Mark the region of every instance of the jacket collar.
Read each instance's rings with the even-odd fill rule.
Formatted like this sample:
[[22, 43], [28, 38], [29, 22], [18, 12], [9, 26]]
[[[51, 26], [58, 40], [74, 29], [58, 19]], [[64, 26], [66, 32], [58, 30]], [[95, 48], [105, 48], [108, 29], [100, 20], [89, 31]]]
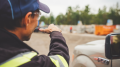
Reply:
[[[11, 33], [4, 29], [1, 29], [0, 27], [0, 47], [3, 48], [11, 50], [16, 50], [27, 49], [31, 51], [34, 51], [38, 53], [38, 52], [26, 44], [18, 38], [15, 34]], [[13, 48], [15, 49], [12, 49]]]

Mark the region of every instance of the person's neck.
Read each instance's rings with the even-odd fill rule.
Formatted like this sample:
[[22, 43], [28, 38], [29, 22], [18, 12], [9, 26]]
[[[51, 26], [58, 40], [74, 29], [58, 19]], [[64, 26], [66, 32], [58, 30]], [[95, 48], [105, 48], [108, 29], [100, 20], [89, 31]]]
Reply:
[[22, 41], [23, 41], [21, 33], [22, 33], [21, 29], [17, 28], [14, 30], [10, 30], [6, 29], [7, 31], [14, 34]]

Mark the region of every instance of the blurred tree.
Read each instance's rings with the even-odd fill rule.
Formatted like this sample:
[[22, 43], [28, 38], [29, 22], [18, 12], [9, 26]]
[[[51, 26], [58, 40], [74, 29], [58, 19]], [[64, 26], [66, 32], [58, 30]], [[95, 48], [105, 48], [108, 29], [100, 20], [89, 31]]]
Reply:
[[84, 25], [85, 24], [91, 24], [89, 23], [91, 18], [89, 14], [90, 10], [89, 5], [88, 5], [84, 7], [86, 8], [82, 11], [81, 12], [81, 19]]
[[43, 16], [42, 15], [39, 21], [41, 21], [39, 22], [44, 21], [46, 23], [44, 24], [49, 24], [48, 19], [47, 17]]
[[68, 7], [66, 14], [66, 22], [67, 24], [71, 24], [72, 26], [73, 23], [72, 18], [72, 14], [73, 12], [72, 7]]
[[63, 14], [59, 14], [56, 18], [56, 22], [58, 25], [63, 24], [68, 24], [66, 22], [66, 18]]
[[55, 22], [55, 19], [52, 13], [51, 13], [49, 18], [48, 19], [50, 25], [51, 23], [55, 24], [54, 20]]
[[81, 11], [80, 13], [80, 8], [81, 7], [77, 6], [74, 8], [74, 12], [72, 12], [72, 21], [75, 26], [80, 19], [80, 17]]
[[79, 20], [80, 20], [84, 23], [82, 24], [98, 24], [105, 25], [106, 24], [108, 19], [112, 19], [115, 25], [116, 24], [120, 24], [120, 13], [119, 2], [118, 4], [117, 2], [116, 7], [112, 8], [114, 7], [109, 8], [109, 10], [107, 13], [107, 8], [105, 5], [103, 8], [99, 8], [98, 13], [96, 14], [92, 14], [90, 13], [90, 9], [89, 5], [86, 5], [84, 10], [80, 10], [80, 7], [78, 5], [74, 8], [73, 6], [73, 8], [70, 6], [68, 7], [65, 15], [63, 14], [59, 14], [55, 19], [54, 17], [52, 13], [51, 13], [49, 17], [42, 16], [40, 20], [41, 21], [43, 21], [47, 24], [51, 24], [52, 23], [60, 25], [60, 24], [67, 25], [76, 25]]
[[115, 25], [116, 24], [120, 24], [120, 16], [119, 11], [120, 13], [119, 3], [117, 3], [116, 6], [116, 8], [111, 7], [109, 11], [109, 15], [108, 15], [110, 19], [112, 19]]
[[41, 16], [40, 20], [38, 21], [46, 21], [46, 17], [45, 16]]
[[108, 13], [106, 11], [107, 8], [106, 7], [105, 5], [101, 11], [100, 7], [97, 15], [97, 20], [96, 24], [106, 24], [107, 22], [108, 17]]
[[80, 19], [80, 13], [79, 6], [74, 7], [76, 8], [68, 7], [65, 17], [66, 15], [66, 23], [70, 25], [76, 25], [77, 23]]

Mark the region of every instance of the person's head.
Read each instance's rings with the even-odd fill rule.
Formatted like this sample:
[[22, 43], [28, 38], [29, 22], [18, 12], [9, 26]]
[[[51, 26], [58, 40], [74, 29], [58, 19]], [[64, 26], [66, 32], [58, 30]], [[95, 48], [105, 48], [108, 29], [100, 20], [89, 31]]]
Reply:
[[40, 10], [45, 12], [48, 13], [50, 12], [49, 8], [44, 4], [43, 5], [40, 1], [39, 3], [39, 0], [0, 0], [0, 28], [3, 28], [15, 34], [22, 40], [29, 40], [32, 33], [38, 24], [39, 19], [38, 19], [41, 13], [40, 14]]

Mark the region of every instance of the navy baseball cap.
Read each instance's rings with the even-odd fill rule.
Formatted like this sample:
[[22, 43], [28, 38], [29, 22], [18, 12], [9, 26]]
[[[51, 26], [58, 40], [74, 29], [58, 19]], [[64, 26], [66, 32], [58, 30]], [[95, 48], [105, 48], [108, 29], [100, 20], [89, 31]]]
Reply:
[[46, 5], [42, 3], [38, 0], [0, 0], [0, 20], [5, 19], [9, 19], [7, 20], [12, 19], [13, 20], [17, 18], [24, 17], [27, 13], [28, 12], [33, 12], [38, 9], [46, 13], [49, 13], [50, 11], [49, 7]]

